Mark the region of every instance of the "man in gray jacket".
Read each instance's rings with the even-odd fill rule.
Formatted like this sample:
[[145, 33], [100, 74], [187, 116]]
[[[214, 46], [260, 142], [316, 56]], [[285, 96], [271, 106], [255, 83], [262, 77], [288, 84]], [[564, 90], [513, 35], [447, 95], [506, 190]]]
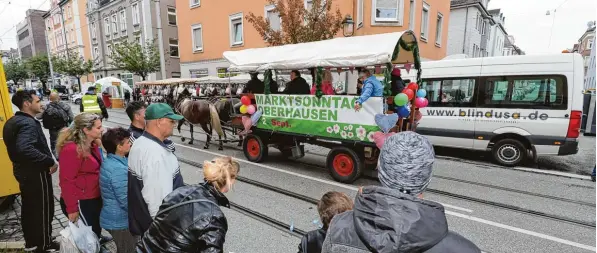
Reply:
[[432, 174], [432, 168], [434, 160], [434, 153], [432, 145], [425, 137], [413, 132], [402, 132], [387, 138], [380, 153], [379, 166], [379, 178], [381, 186], [368, 186], [361, 189], [356, 198], [353, 210], [336, 215], [333, 219], [328, 230], [322, 249], [322, 253], [360, 253], [367, 252], [390, 253], [422, 252], [429, 253], [464, 253], [481, 252], [479, 248], [469, 240], [454, 232], [448, 230], [448, 225], [442, 204], [422, 199], [424, 191], [429, 184]]

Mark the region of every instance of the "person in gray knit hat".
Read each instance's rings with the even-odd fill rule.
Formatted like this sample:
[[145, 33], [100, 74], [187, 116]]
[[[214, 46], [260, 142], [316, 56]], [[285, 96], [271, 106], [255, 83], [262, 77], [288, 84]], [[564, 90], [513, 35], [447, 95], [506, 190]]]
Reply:
[[369, 186], [363, 187], [355, 199], [353, 210], [336, 215], [331, 222], [322, 249], [322, 253], [362, 253], [366, 252], [391, 253], [423, 252], [428, 253], [450, 252], [467, 253], [480, 253], [480, 249], [472, 242], [460, 235], [449, 230], [443, 206], [438, 203], [422, 199], [423, 193], [430, 183], [434, 160], [434, 153], [432, 145], [427, 138], [414, 132], [401, 132], [387, 138], [380, 153], [378, 174], [381, 186]]

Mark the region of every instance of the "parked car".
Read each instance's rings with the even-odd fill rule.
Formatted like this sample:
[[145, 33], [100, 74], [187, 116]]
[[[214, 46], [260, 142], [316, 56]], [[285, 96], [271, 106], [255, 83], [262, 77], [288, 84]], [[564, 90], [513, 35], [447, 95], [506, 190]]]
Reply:
[[82, 96], [85, 94], [81, 93], [75, 93], [77, 94], [72, 94], [70, 98], [70, 101], [75, 104], [79, 105], [81, 102]]
[[59, 96], [61, 100], [69, 100], [69, 93], [67, 88], [65, 87], [67, 86], [58, 85], [60, 86], [55, 86], [54, 88], [58, 93]]

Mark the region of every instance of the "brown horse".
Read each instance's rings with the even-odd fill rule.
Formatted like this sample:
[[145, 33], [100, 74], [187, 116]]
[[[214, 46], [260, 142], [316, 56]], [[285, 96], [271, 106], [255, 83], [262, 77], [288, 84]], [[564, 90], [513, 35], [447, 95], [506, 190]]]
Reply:
[[[204, 149], [208, 149], [209, 147], [213, 131], [214, 130], [219, 134], [219, 146], [218, 150], [223, 150], [223, 143], [222, 136], [226, 139], [226, 134], [222, 127], [221, 122], [227, 122], [231, 120], [231, 116], [234, 112], [233, 106], [241, 100], [234, 98], [220, 99], [212, 103], [207, 100], [192, 100], [190, 93], [187, 89], [178, 95], [177, 101], [174, 106], [178, 113], [182, 115], [184, 119], [180, 121], [177, 128], [180, 134], [182, 125], [186, 123], [189, 125], [191, 136], [189, 144], [193, 144], [194, 138], [194, 125], [200, 125], [207, 137]], [[186, 141], [184, 137], [181, 137], [182, 141]]]

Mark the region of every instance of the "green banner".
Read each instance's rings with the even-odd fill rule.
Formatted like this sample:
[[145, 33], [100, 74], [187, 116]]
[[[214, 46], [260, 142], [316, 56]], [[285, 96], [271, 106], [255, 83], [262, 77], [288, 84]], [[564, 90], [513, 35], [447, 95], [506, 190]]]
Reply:
[[374, 115], [383, 112], [383, 107], [382, 98], [373, 97], [366, 101], [358, 112], [354, 110], [354, 104], [358, 97], [354, 96], [323, 96], [320, 98], [310, 95], [265, 95], [255, 94], [258, 110], [263, 112], [258, 124], [257, 128], [314, 136], [332, 138], [343, 140], [349, 140], [369, 142], [373, 142], [372, 137], [374, 132], [379, 131], [379, 127], [375, 124]]

